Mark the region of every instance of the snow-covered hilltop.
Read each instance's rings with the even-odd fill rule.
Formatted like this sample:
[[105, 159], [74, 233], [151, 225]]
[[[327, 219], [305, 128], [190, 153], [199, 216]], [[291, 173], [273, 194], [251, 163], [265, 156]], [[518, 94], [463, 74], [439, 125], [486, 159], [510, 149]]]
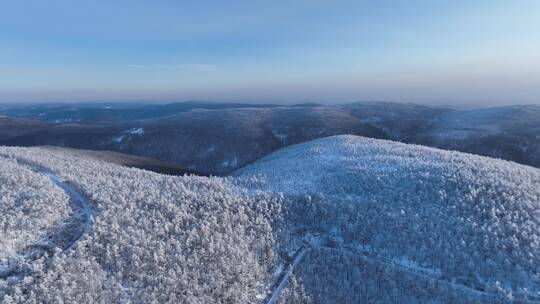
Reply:
[[[67, 149], [0, 147], [1, 204], [19, 210], [14, 221], [1, 219], [0, 242], [7, 243], [17, 232], [29, 235], [19, 247], [39, 242], [39, 237], [71, 215], [67, 192], [39, 173], [43, 169], [57, 176], [91, 203], [92, 224], [69, 250], [41, 256], [22, 266], [14, 274], [0, 280], [0, 302], [154, 303], [265, 303], [269, 298], [276, 302], [325, 303], [377, 302], [382, 303], [503, 303], [540, 300], [540, 170], [510, 162], [455, 152], [353, 136], [334, 136], [284, 148], [238, 171], [231, 177], [168, 176], [114, 164], [89, 154]], [[43, 223], [36, 220], [35, 211], [48, 217]], [[57, 219], [48, 215], [51, 208], [58, 208]], [[16, 255], [18, 248], [2, 251], [6, 255]], [[25, 210], [27, 200], [34, 207]], [[34, 193], [30, 199], [23, 193]]]
[[[336, 248], [343, 248], [425, 273], [444, 282], [458, 283], [465, 288], [493, 293], [504, 293], [508, 296], [525, 298], [539, 293], [540, 241], [540, 170], [510, 162], [455, 152], [353, 136], [335, 136], [285, 148], [235, 173], [251, 189], [284, 193], [299, 198], [297, 203], [289, 207], [289, 214], [298, 214], [289, 225], [303, 235], [315, 235]], [[328, 281], [340, 282], [336, 286], [328, 287], [329, 282], [314, 282], [314, 271], [304, 270], [310, 277], [300, 277], [315, 296], [329, 301], [336, 294], [332, 287], [348, 294], [360, 287], [351, 283], [357, 279], [362, 270], [347, 274], [348, 279], [343, 279], [337, 267], [326, 265]], [[318, 261], [303, 261], [310, 268], [326, 263], [317, 251]], [[316, 284], [325, 285], [329, 294], [315, 287]], [[340, 270], [350, 272], [354, 267], [350, 265]]]

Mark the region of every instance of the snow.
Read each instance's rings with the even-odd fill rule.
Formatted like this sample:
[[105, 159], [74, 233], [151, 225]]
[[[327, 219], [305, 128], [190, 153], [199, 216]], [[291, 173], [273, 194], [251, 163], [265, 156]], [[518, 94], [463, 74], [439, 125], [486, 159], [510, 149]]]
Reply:
[[435, 277], [439, 277], [441, 276], [441, 272], [439, 269], [435, 269], [431, 268], [421, 267], [415, 262], [405, 257], [398, 257], [400, 258], [395, 258], [394, 257], [393, 262], [401, 266], [417, 272], [425, 273]]
[[288, 213], [297, 212], [302, 214], [289, 229], [301, 229], [311, 231], [324, 231], [325, 236], [336, 235], [330, 239], [336, 247], [358, 244], [369, 248], [370, 254], [422, 273], [450, 280], [465, 276], [465, 286], [481, 286], [485, 290], [502, 288], [504, 293], [524, 296], [524, 292], [540, 295], [540, 279], [533, 269], [540, 267], [540, 222], [537, 217], [540, 207], [540, 170], [506, 161], [456, 152], [354, 136], [334, 136], [284, 148], [234, 173], [239, 183], [254, 192], [263, 191], [284, 195], [302, 203], [292, 204]]
[[119, 144], [123, 142], [125, 138], [131, 135], [136, 135], [141, 136], [145, 134], [144, 129], [144, 128], [140, 127], [142, 128], [133, 128], [122, 132], [117, 136], [113, 138], [113, 142], [114, 141]]
[[287, 143], [286, 142], [289, 136], [285, 133], [282, 133], [274, 129], [271, 130], [271, 131], [273, 135], [283, 143]]
[[[540, 294], [540, 279], [535, 271], [540, 267], [540, 170], [504, 161], [455, 152], [353, 136], [335, 136], [285, 148], [238, 171], [231, 177], [166, 176], [107, 163], [71, 151], [34, 148], [0, 147], [0, 209], [6, 203], [12, 210], [17, 200], [41, 207], [0, 218], [0, 223], [8, 222], [8, 234], [1, 236], [0, 240], [22, 239], [21, 248], [38, 242], [45, 231], [74, 217], [79, 229], [65, 240], [74, 240], [65, 253], [34, 261], [24, 273], [24, 279], [14, 282], [0, 279], [0, 301], [7, 299], [16, 302], [76, 302], [88, 297], [94, 301], [202, 303], [262, 303], [262, 292], [270, 302], [288, 301], [298, 287], [316, 302], [321, 299], [335, 299], [335, 303], [346, 303], [346, 299], [357, 299], [374, 290], [368, 286], [387, 286], [389, 295], [403, 294], [417, 302], [452, 303], [457, 299], [477, 303], [483, 294], [502, 295], [507, 299], [533, 299]], [[121, 132], [126, 136], [139, 136], [145, 132], [136, 128]], [[47, 176], [29, 170], [25, 163], [31, 163]], [[16, 256], [20, 250], [0, 248], [10, 256]], [[15, 224], [30, 220], [31, 225], [19, 227]], [[236, 160], [232, 157], [223, 163], [232, 166]], [[294, 253], [291, 261], [286, 253]], [[425, 298], [428, 291], [434, 298]], [[310, 302], [300, 297], [298, 302]]]
[[116, 137], [113, 139], [116, 143], [122, 143], [123, 139], [124, 141], [125, 135], [120, 135]]
[[57, 188], [45, 177], [35, 173], [13, 160], [0, 157], [0, 215], [0, 226], [2, 230], [0, 237], [0, 266], [5, 266], [5, 263], [14, 263], [25, 255], [21, 253], [36, 244], [41, 243], [50, 237], [50, 231], [68, 220], [72, 211], [69, 205], [68, 198], [61, 190]]
[[65, 245], [62, 251], [68, 250], [75, 245], [78, 240], [85, 234], [87, 234], [89, 230], [92, 223], [92, 210], [91, 203], [80, 193], [71, 186], [67, 184], [65, 180], [59, 177], [52, 173], [48, 172], [42, 172], [42, 174], [51, 180], [54, 184], [62, 189], [70, 198], [73, 203], [78, 204], [81, 209], [82, 216], [83, 220], [82, 227], [79, 229], [80, 233], [73, 238], [67, 245]]
[[226, 168], [230, 167], [233, 168], [237, 167], [238, 163], [238, 159], [235, 157], [231, 160], [224, 160], [222, 163], [222, 167]]
[[214, 146], [210, 146], [205, 152], [206, 155], [213, 153], [216, 149], [216, 147]]
[[[235, 303], [253, 303], [269, 278], [268, 270], [276, 263], [273, 235], [269, 215], [262, 206], [278, 204], [272, 196], [255, 201], [240, 194], [240, 190], [224, 178], [191, 176], [179, 177], [167, 176], [99, 161], [68, 150], [51, 150], [44, 148], [26, 148], [0, 147], [0, 155], [8, 157], [11, 161], [0, 158], [0, 179], [16, 177], [12, 184], [27, 185], [18, 181], [19, 169], [14, 162], [31, 163], [55, 175], [49, 175], [57, 184], [63, 181], [75, 191], [88, 198], [93, 208], [81, 206], [73, 213], [82, 221], [86, 217], [83, 233], [72, 234], [77, 242], [66, 248], [66, 254], [56, 254], [50, 259], [40, 258], [32, 262], [21, 275], [21, 280], [0, 280], [0, 302], [81, 302], [77, 299], [91, 298], [93, 302], [109, 302], [113, 299], [123, 302], [217, 303], [229, 301]], [[65, 193], [44, 175], [28, 172], [28, 176], [34, 176], [48, 183], [43, 189], [54, 189], [65, 197]], [[24, 186], [20, 191], [11, 184], [0, 183], [0, 190], [4, 185], [6, 193], [24, 193]], [[178, 293], [178, 289], [190, 292]]]
[[144, 133], [144, 129], [142, 128], [133, 128], [124, 132], [126, 132], [126, 133], [139, 135], [143, 135]]
[[269, 299], [265, 304], [274, 304], [279, 298], [282, 292], [289, 280], [289, 278], [295, 269], [302, 260], [307, 250], [310, 250], [305, 247], [301, 247], [296, 253], [294, 257], [293, 262], [287, 266], [286, 270], [283, 274], [282, 278], [279, 283], [276, 289], [272, 291], [272, 293]]

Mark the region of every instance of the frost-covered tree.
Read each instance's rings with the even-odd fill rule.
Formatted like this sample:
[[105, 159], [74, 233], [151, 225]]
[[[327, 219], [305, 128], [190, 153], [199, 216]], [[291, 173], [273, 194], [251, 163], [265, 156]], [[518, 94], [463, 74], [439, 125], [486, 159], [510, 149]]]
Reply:
[[[17, 197], [32, 194], [32, 213], [16, 212], [7, 219], [2, 239], [21, 241], [22, 247], [38, 243], [41, 235], [57, 235], [46, 227], [64, 227], [61, 223], [78, 223], [77, 210], [63, 191], [38, 172], [51, 171], [87, 198], [92, 206], [92, 225], [69, 251], [51, 250], [32, 261], [22, 260], [16, 276], [0, 279], [0, 298], [7, 303], [73, 302], [80, 303], [263, 303], [290, 264], [301, 246], [305, 246], [305, 252], [280, 298], [281, 302], [384, 303], [504, 303], [539, 299], [540, 237], [540, 170], [504, 161], [416, 146], [349, 136], [339, 136], [288, 147], [237, 172], [231, 177], [172, 177], [102, 162], [75, 152], [37, 148], [0, 147], [0, 176], [7, 186], [0, 189], [4, 206], [16, 206]], [[46, 214], [46, 218], [37, 220], [35, 212]], [[18, 249], [3, 250], [12, 256]], [[12, 237], [19, 231], [25, 238]], [[33, 225], [18, 225], [27, 221]]]

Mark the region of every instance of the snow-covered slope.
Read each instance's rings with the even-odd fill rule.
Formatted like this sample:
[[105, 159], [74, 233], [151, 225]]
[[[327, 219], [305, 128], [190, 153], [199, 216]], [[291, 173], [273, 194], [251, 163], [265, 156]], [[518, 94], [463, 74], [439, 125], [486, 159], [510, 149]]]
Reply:
[[[22, 264], [8, 276], [0, 276], [0, 302], [4, 303], [118, 303], [265, 303], [265, 299], [305, 303], [503, 303], [536, 300], [540, 297], [540, 170], [505, 161], [411, 145], [352, 136], [337, 136], [287, 147], [227, 177], [168, 176], [115, 164], [91, 154], [64, 149], [0, 147], [0, 190], [3, 212], [9, 214], [9, 220], [1, 219], [0, 241], [7, 242], [17, 233], [28, 235], [21, 247], [37, 242], [36, 237], [71, 214], [64, 187], [59, 187], [38, 172], [50, 172], [90, 201], [92, 214], [91, 223], [70, 249]], [[35, 199], [27, 200], [25, 193], [31, 193]], [[10, 250], [3, 255], [17, 254], [17, 250]], [[10, 214], [12, 208], [21, 212]]]
[[[336, 248], [346, 248], [348, 252], [355, 251], [423, 273], [447, 283], [458, 282], [467, 290], [485, 291], [525, 298], [540, 291], [540, 170], [510, 162], [456, 152], [450, 152], [418, 146], [352, 136], [338, 136], [313, 141], [285, 148], [235, 173], [247, 188], [281, 193], [297, 198], [297, 202], [288, 207], [291, 219], [289, 225], [297, 234], [314, 235]], [[342, 280], [343, 273], [334, 273], [331, 281], [340, 282], [335, 289], [351, 286], [355, 274], [347, 275], [350, 280]], [[324, 300], [325, 294], [319, 289], [311, 294]], [[324, 261], [305, 261], [305, 265], [318, 265]], [[313, 277], [303, 278], [304, 282], [313, 282]], [[330, 274], [333, 267], [325, 265]]]
[[48, 236], [56, 226], [67, 220], [72, 211], [66, 195], [56, 187], [44, 176], [35, 173], [11, 160], [0, 157], [0, 277], [4, 268], [9, 265], [15, 263], [36, 244], [47, 243]]
[[[55, 186], [34, 176], [30, 168], [42, 168], [55, 174], [86, 196], [94, 208], [92, 226], [72, 249], [49, 258], [42, 256], [28, 265], [22, 265], [18, 272], [7, 278], [0, 277], [0, 303], [9, 303], [252, 303], [263, 290], [270, 273], [274, 268], [273, 237], [266, 206], [278, 203], [261, 197], [256, 201], [241, 195], [241, 191], [224, 179], [189, 176], [179, 177], [167, 176], [137, 169], [130, 169], [67, 150], [40, 148], [20, 148], [0, 147], [1, 179], [8, 181], [0, 190], [3, 205], [12, 201], [10, 197], [26, 192], [39, 196], [42, 192], [32, 188], [42, 185], [44, 193], [53, 198]], [[33, 232], [34, 228], [10, 224], [2, 226], [1, 242], [9, 241], [13, 233], [21, 230]], [[48, 216], [51, 221], [55, 218], [29, 209], [30, 214], [17, 215], [12, 219], [26, 222], [35, 217]], [[61, 206], [62, 196], [60, 191], [58, 202], [49, 207], [40, 205], [44, 209], [57, 207], [60, 216], [66, 207]], [[38, 166], [26, 166], [27, 162]], [[44, 200], [35, 203], [48, 203]]]

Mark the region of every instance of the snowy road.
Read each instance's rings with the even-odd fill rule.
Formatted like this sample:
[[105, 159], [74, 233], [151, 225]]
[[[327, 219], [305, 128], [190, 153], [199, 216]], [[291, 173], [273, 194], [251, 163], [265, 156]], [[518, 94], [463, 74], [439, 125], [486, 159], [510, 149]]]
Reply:
[[290, 276], [293, 272], [307, 251], [312, 248], [307, 248], [303, 245], [294, 253], [292, 262], [287, 266], [280, 276], [279, 284], [277, 286], [272, 292], [269, 299], [266, 302], [266, 304], [274, 304], [279, 298], [283, 289], [286, 285], [288, 281]]
[[25, 254], [22, 254], [19, 261], [0, 267], [0, 279], [17, 275], [19, 266], [23, 262], [31, 262], [36, 260], [52, 250], [55, 247], [61, 248], [61, 252], [65, 252], [70, 249], [80, 240], [82, 236], [88, 233], [92, 224], [92, 208], [90, 202], [79, 192], [73, 187], [64, 181], [63, 179], [52, 173], [44, 170], [34, 170], [50, 179], [53, 183], [64, 191], [69, 198], [70, 203], [75, 211], [71, 225], [64, 225], [69, 228], [60, 228], [56, 230], [56, 235], [49, 235], [46, 237], [52, 240], [48, 246], [37, 246], [38, 249], [33, 250]]
[[[274, 286], [271, 294], [269, 298], [265, 303], [268, 304], [272, 304], [276, 303], [287, 284], [290, 276], [307, 252], [314, 250], [328, 250], [346, 252], [352, 254], [360, 255], [366, 259], [393, 268], [408, 272], [410, 274], [427, 279], [439, 282], [440, 284], [447, 285], [464, 292], [473, 293], [482, 296], [493, 297], [495, 300], [499, 295], [462, 284], [457, 283], [444, 280], [432, 275], [427, 274], [382, 258], [375, 258], [369, 256], [357, 249], [347, 246], [339, 248], [320, 245], [307, 244], [305, 243], [295, 251], [293, 261], [285, 268], [279, 278], [281, 278], [277, 287]], [[538, 297], [530, 296], [525, 299], [516, 299], [515, 303], [540, 303], [540, 299]]]
[[92, 210], [91, 205], [85, 197], [74, 188], [68, 184], [61, 178], [49, 172], [42, 172], [42, 174], [49, 178], [54, 184], [62, 189], [69, 197], [70, 203], [75, 205], [81, 209], [82, 215], [82, 223], [80, 227], [79, 232], [69, 240], [69, 242], [62, 247], [62, 252], [63, 252], [73, 247], [78, 240], [85, 234], [89, 231], [92, 221]]

